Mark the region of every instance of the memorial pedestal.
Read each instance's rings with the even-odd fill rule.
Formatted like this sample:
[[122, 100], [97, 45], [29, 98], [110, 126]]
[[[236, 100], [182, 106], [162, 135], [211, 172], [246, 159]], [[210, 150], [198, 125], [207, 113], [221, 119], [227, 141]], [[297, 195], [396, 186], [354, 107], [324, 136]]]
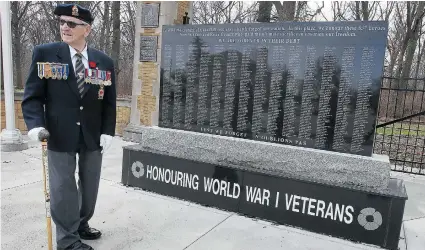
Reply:
[[128, 127], [125, 132], [125, 137], [139, 138], [140, 144], [124, 147], [122, 177], [122, 184], [137, 187], [153, 192], [272, 221], [277, 223], [296, 227], [315, 232], [392, 249], [397, 249], [407, 193], [403, 181], [389, 178], [390, 165], [386, 160], [366, 157], [263, 142], [154, 127]]
[[[390, 179], [390, 165], [388, 157], [373, 154], [373, 145], [388, 27], [388, 22], [295, 22], [205, 25], [162, 25], [158, 59], [161, 66], [158, 83], [145, 68], [140, 106], [142, 110], [141, 123], [150, 127], [130, 126], [124, 130], [124, 138], [141, 144], [124, 148], [122, 179], [123, 184], [183, 199], [320, 233], [375, 245], [390, 249], [397, 249], [407, 193], [402, 180]], [[156, 53], [151, 38], [144, 38], [142, 43], [146, 60]], [[156, 96], [143, 95], [144, 89]]]

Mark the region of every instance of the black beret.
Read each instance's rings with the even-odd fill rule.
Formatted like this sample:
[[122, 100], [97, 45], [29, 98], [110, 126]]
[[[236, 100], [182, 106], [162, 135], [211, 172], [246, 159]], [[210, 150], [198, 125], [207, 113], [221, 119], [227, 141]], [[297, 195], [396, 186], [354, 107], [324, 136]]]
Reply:
[[94, 19], [91, 13], [88, 9], [84, 8], [79, 5], [75, 4], [58, 4], [54, 11], [54, 14], [58, 16], [70, 16], [81, 20], [86, 22], [90, 24], [92, 23]]

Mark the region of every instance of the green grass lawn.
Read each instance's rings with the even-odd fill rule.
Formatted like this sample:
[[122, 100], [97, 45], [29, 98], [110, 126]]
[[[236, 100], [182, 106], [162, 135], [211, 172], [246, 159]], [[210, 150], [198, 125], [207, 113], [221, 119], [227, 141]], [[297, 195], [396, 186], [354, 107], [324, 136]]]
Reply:
[[385, 127], [377, 128], [376, 131], [377, 134], [386, 135], [399, 135], [420, 136], [425, 136], [425, 124], [417, 124], [399, 123], [394, 123], [396, 124], [392, 124]]

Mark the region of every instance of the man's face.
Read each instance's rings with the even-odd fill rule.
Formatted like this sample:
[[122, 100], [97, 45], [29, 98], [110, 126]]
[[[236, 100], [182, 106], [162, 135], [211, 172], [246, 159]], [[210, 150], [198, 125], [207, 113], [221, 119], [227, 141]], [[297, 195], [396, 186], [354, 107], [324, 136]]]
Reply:
[[59, 18], [60, 22], [60, 31], [62, 40], [66, 43], [71, 45], [72, 44], [83, 41], [89, 34], [91, 29], [90, 25], [89, 25], [78, 19], [73, 17], [67, 16], [62, 16]]

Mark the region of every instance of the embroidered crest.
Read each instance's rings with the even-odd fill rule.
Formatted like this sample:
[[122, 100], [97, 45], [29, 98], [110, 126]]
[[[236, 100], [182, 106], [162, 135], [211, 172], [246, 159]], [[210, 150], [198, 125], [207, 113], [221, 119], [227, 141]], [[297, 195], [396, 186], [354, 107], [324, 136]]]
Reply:
[[72, 15], [74, 16], [78, 16], [79, 15], [78, 10], [78, 8], [75, 4], [72, 8]]

